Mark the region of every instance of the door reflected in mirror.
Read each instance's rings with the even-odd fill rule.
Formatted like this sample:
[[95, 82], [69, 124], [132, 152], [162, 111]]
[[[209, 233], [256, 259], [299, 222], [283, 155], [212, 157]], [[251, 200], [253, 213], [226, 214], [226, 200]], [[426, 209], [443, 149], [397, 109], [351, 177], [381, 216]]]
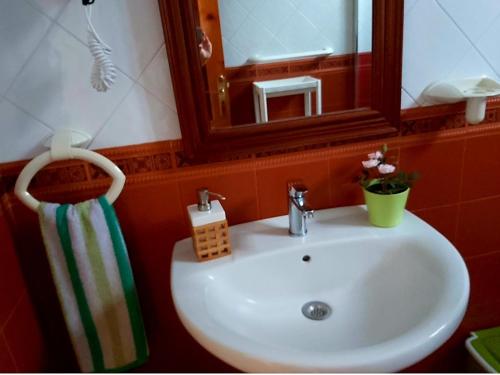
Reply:
[[273, 121], [370, 107], [372, 66], [372, 0], [197, 0], [199, 21], [197, 35], [206, 93], [210, 103], [211, 128], [225, 128], [239, 126], [262, 126]]

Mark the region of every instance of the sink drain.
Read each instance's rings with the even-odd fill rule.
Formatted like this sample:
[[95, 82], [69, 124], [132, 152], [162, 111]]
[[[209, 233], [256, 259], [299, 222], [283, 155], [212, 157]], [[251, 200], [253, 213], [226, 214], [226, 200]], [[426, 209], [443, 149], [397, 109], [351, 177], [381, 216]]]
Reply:
[[330, 306], [324, 302], [316, 301], [312, 301], [303, 305], [302, 310], [303, 315], [307, 318], [313, 320], [323, 320], [327, 319], [330, 315], [332, 310]]

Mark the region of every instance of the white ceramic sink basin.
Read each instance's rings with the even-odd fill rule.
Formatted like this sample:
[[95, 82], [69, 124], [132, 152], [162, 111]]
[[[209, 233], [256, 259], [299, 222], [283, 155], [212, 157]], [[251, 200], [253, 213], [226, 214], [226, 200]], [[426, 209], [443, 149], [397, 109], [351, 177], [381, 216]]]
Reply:
[[[309, 221], [309, 233], [305, 238], [288, 237], [288, 217], [283, 216], [230, 227], [233, 255], [202, 263], [196, 262], [190, 238], [175, 244], [172, 263], [171, 284], [173, 297], [177, 312], [186, 328], [197, 341], [213, 354], [238, 369], [249, 372], [394, 372], [414, 364], [434, 351], [450, 337], [462, 320], [469, 298], [469, 277], [463, 260], [453, 245], [438, 232], [419, 218], [406, 211], [402, 225], [390, 229], [370, 227], [364, 206], [355, 206], [316, 211], [315, 218]], [[302, 312], [303, 305], [311, 301], [322, 301], [331, 307], [331, 314], [324, 320], [310, 320]], [[302, 260], [308, 254], [309, 261]]]

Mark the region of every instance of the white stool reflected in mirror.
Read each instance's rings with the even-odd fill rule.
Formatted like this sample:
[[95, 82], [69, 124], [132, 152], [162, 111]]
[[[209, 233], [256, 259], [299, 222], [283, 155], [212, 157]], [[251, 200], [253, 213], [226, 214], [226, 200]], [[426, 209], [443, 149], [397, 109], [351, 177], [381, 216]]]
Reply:
[[312, 116], [312, 92], [316, 92], [316, 115], [322, 114], [321, 99], [321, 80], [310, 76], [302, 76], [286, 79], [253, 82], [253, 93], [255, 117], [257, 123], [261, 123], [268, 122], [268, 113], [267, 100], [268, 98], [300, 94], [304, 94], [304, 112], [305, 116]]

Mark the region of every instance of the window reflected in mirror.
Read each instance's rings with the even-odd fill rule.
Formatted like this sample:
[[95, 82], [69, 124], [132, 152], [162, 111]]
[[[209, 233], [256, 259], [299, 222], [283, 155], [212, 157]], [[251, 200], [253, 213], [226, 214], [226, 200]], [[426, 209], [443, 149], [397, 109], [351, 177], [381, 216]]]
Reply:
[[199, 23], [197, 30], [198, 46], [205, 84], [206, 94], [209, 99], [212, 128], [223, 128], [248, 125], [263, 126], [273, 121], [370, 107], [372, 66], [372, 0], [197, 0]]

